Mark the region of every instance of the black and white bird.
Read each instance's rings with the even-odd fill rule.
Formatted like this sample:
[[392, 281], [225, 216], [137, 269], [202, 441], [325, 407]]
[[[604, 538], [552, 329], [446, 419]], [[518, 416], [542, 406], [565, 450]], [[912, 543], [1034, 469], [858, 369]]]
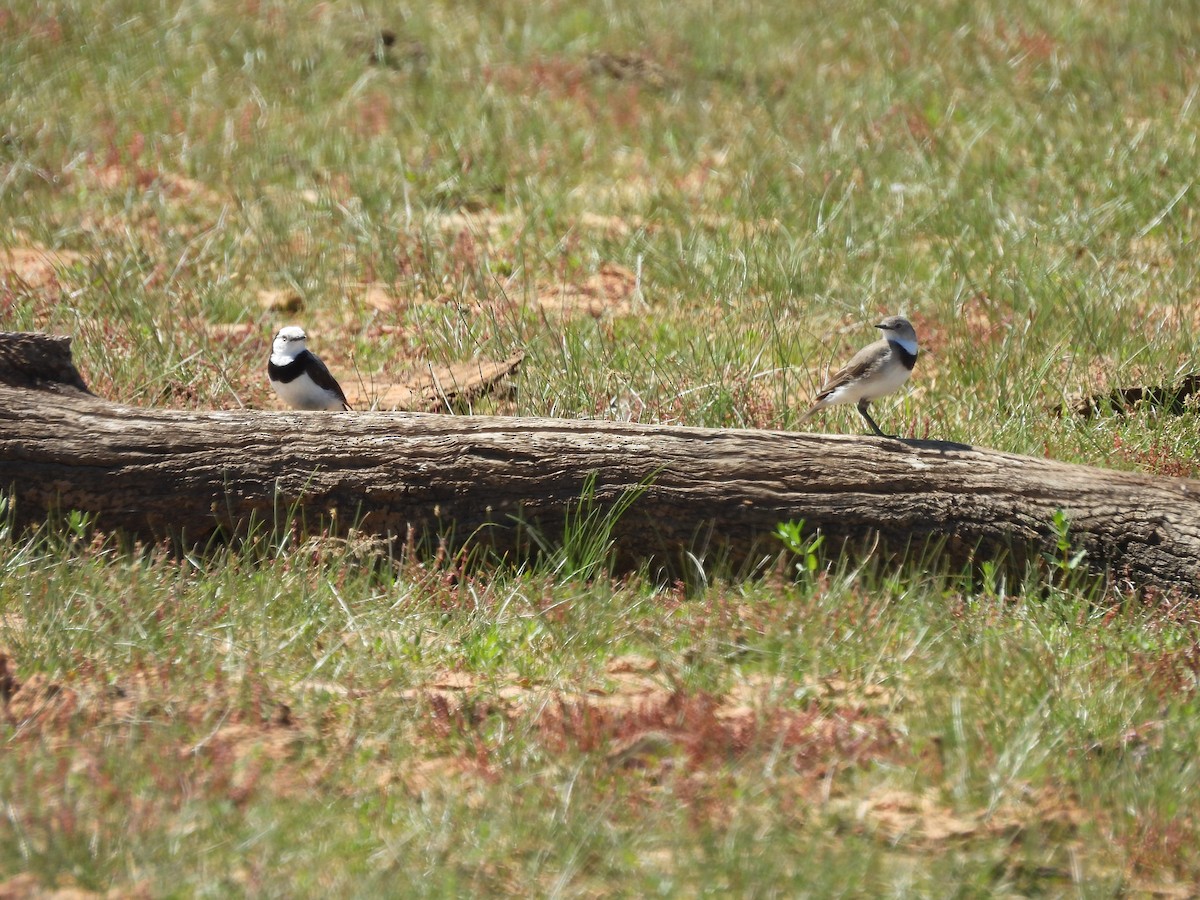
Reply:
[[802, 424], [820, 409], [838, 404], [856, 403], [858, 410], [877, 435], [884, 437], [897, 437], [883, 433], [868, 411], [870, 401], [895, 391], [908, 380], [918, 356], [918, 343], [914, 328], [906, 318], [899, 316], [889, 316], [875, 326], [883, 331], [884, 337], [859, 351], [847, 364], [832, 375], [816, 394], [813, 405], [799, 420]]
[[272, 388], [285, 403], [294, 409], [339, 411], [351, 409], [342, 389], [323, 362], [306, 347], [306, 335], [303, 329], [297, 326], [282, 327], [274, 339], [268, 366], [268, 375]]

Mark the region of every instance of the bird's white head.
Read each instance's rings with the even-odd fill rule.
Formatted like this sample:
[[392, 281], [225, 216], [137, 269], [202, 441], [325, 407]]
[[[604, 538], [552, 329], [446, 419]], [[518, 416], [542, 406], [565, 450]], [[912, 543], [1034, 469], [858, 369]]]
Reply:
[[280, 329], [273, 341], [272, 355], [279, 358], [293, 359], [305, 350], [306, 334], [300, 326], [287, 326]]
[[899, 344], [911, 354], [916, 354], [918, 349], [917, 335], [911, 323], [905, 318], [901, 316], [889, 316], [874, 326], [883, 331], [885, 338]]

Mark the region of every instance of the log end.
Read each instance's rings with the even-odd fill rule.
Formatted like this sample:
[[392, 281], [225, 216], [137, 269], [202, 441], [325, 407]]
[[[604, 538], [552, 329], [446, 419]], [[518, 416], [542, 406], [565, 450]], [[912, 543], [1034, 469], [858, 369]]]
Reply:
[[51, 390], [66, 388], [84, 393], [91, 394], [71, 359], [71, 337], [31, 333], [0, 333], [0, 383], [15, 387]]

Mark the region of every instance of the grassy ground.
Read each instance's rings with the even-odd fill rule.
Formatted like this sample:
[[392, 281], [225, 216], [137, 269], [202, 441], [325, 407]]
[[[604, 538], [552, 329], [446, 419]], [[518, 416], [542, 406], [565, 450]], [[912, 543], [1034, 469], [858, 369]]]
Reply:
[[[1198, 475], [1195, 412], [1057, 417], [1068, 394], [1171, 381], [1197, 357], [1196, 175], [1200, 28], [1191, 4], [883, 3], [518, 3], [396, 4], [103, 2], [9, 4], [0, 24], [0, 328], [68, 332], [88, 385], [120, 402], [192, 408], [275, 407], [262, 373], [271, 332], [298, 321], [361, 406], [424, 367], [527, 353], [514, 396], [481, 400], [476, 410], [743, 427], [790, 427], [827, 368], [876, 335], [870, 325], [887, 312], [910, 315], [926, 348], [909, 391], [878, 407], [880, 424], [914, 434], [1159, 474]], [[1191, 894], [1200, 889], [1196, 689], [1200, 635], [1195, 613], [1035, 581], [976, 589], [918, 564], [846, 568], [837, 558], [775, 579], [670, 590], [634, 579], [572, 579], [548, 562], [516, 571], [413, 556], [385, 558], [371, 545], [266, 535], [242, 549], [180, 559], [147, 547], [131, 552], [71, 526], [0, 536], [0, 888], [31, 895], [39, 886], [143, 894], [798, 894]], [[861, 431], [854, 412], [832, 411], [813, 426]]]

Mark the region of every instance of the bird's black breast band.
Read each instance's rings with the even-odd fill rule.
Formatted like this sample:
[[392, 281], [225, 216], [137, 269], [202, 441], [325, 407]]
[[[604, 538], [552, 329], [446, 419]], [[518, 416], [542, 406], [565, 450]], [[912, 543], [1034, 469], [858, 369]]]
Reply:
[[303, 356], [298, 356], [282, 367], [269, 360], [268, 373], [270, 380], [285, 383], [290, 383], [304, 374], [306, 368]]
[[889, 341], [905, 368], [911, 371], [914, 367], [918, 354], [909, 352], [904, 346], [897, 342], [893, 341]]

